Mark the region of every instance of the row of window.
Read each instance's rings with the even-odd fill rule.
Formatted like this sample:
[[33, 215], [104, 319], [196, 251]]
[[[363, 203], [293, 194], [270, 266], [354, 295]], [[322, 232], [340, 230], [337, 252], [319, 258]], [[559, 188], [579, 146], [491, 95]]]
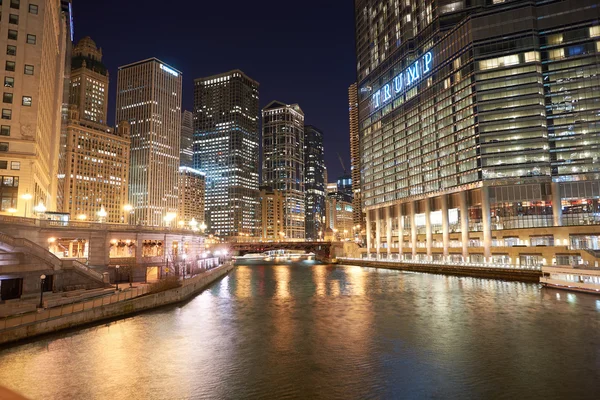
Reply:
[[[16, 69], [16, 62], [7, 60], [5, 66], [5, 70], [10, 72], [14, 72]], [[28, 65], [26, 64], [24, 68], [24, 74], [29, 75], [33, 75], [34, 73], [34, 66], [32, 65]], [[6, 85], [6, 79], [5, 81], [5, 87]], [[13, 80], [13, 85], [14, 83], [14, 78]]]
[[[29, 4], [29, 13], [37, 15], [39, 10], [39, 9], [38, 5], [34, 4]], [[20, 9], [20, 0], [11, 0], [10, 3], [10, 8], [15, 9]], [[0, 6], [3, 2], [0, 0]]]
[[[13, 93], [5, 92], [3, 94], [3, 102], [6, 103], [12, 104], [13, 102]], [[22, 99], [22, 105], [25, 106], [31, 106], [32, 104], [32, 97], [30, 96], [23, 96]]]
[[[10, 164], [10, 169], [13, 170], [20, 170], [21, 162], [19, 161], [11, 161]], [[0, 160], [0, 170], [7, 170], [9, 166], [9, 165], [8, 161], [2, 160]]]
[[[11, 40], [17, 40], [18, 38], [18, 31], [9, 29], [8, 32], [8, 39]], [[37, 39], [35, 35], [31, 34], [27, 34], [26, 44], [36, 44]]]

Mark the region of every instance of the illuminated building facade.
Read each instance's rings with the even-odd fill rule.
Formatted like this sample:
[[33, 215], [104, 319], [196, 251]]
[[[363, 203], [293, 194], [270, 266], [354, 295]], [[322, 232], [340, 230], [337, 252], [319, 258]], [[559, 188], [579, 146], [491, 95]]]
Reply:
[[331, 233], [334, 240], [353, 238], [353, 210], [352, 203], [343, 199], [342, 197], [332, 194], [326, 197], [326, 214], [324, 230], [331, 230]]
[[181, 131], [180, 152], [180, 165], [186, 167], [193, 167], [193, 133], [194, 129], [193, 122], [193, 115], [190, 111], [184, 110], [182, 113]]
[[181, 125], [182, 73], [155, 58], [151, 58], [124, 66], [118, 68], [117, 113], [117, 121], [128, 121], [131, 125], [131, 148], [129, 188], [130, 203], [133, 207], [132, 223], [155, 226], [172, 224], [168, 217], [178, 212], [178, 189]]
[[3, 97], [1, 110], [0, 143], [0, 213], [31, 216], [33, 206], [42, 203], [47, 210], [56, 210], [58, 158], [61, 129], [61, 115], [64, 89], [63, 84], [67, 42], [67, 16], [61, 10], [61, 2], [57, 0], [42, 0], [35, 2], [3, 1], [0, 5], [2, 34], [0, 40], [3, 50], [0, 56], [0, 62], [3, 66]]
[[352, 193], [353, 215], [353, 219], [355, 227], [359, 225], [364, 228], [364, 214], [362, 210], [361, 181], [360, 152], [360, 148], [358, 108], [358, 95], [357, 84], [353, 83], [348, 89], [349, 107], [350, 146], [351, 164]]
[[205, 176], [203, 172], [188, 167], [182, 166], [179, 169], [179, 209], [177, 218], [180, 226], [189, 227], [193, 228], [194, 220], [198, 228], [205, 220], [205, 191], [206, 187]]
[[[382, 257], [435, 261], [503, 263], [534, 265], [561, 261], [559, 253], [550, 259], [529, 248], [521, 252], [511, 248], [514, 244], [579, 245], [580, 240], [598, 246], [600, 229], [589, 226], [600, 224], [600, 148], [599, 56], [600, 43], [599, 8], [594, 0], [516, 1], [402, 1], [390, 6], [388, 1], [360, 0], [355, 2], [360, 143], [363, 205], [367, 212], [367, 245]], [[575, 225], [588, 227], [563, 229]]]
[[305, 238], [305, 221], [304, 138], [304, 114], [298, 104], [289, 105], [276, 101], [271, 101], [262, 111], [263, 119], [263, 184], [267, 185], [282, 192], [285, 200], [284, 211], [284, 232], [287, 240], [301, 240]]
[[260, 237], [262, 241], [271, 241], [284, 240], [284, 208], [285, 200], [282, 192], [267, 186], [260, 186], [260, 203], [261, 207], [260, 212], [260, 224], [261, 228]]
[[325, 215], [325, 168], [323, 138], [323, 133], [316, 127], [309, 125], [304, 125], [304, 157], [305, 179], [305, 238], [308, 240], [314, 240], [319, 239], [319, 233], [323, 228], [323, 222]]
[[79, 41], [73, 49], [71, 67], [69, 98], [69, 104], [78, 106], [79, 118], [101, 124], [107, 124], [107, 119], [109, 74], [107, 68], [102, 62], [102, 50], [97, 47], [95, 42], [89, 37], [85, 37]]
[[259, 129], [259, 112], [258, 83], [239, 70], [235, 70], [204, 78], [196, 79], [194, 83], [194, 168], [206, 173], [206, 215], [208, 231], [223, 237], [257, 236], [258, 225], [259, 193], [258, 187]]

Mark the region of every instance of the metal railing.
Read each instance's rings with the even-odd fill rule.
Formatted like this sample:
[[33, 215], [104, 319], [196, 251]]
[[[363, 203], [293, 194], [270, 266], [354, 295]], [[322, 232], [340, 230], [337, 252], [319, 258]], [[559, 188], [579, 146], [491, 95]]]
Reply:
[[387, 263], [402, 264], [425, 265], [440, 265], [452, 267], [488, 268], [516, 269], [521, 270], [530, 270], [541, 271], [543, 265], [519, 265], [504, 263], [489, 263], [467, 262], [455, 262], [439, 260], [433, 260], [429, 261], [421, 260], [394, 259], [370, 258], [362, 258], [338, 257], [337, 259], [341, 261], [366, 262], [376, 262]]
[[7, 244], [13, 248], [13, 251], [20, 252], [27, 249], [27, 253], [45, 262], [50, 264], [54, 267], [59, 267], [62, 265], [62, 261], [57, 257], [46, 249], [27, 239], [21, 238], [15, 238], [4, 233], [0, 233], [0, 242]]

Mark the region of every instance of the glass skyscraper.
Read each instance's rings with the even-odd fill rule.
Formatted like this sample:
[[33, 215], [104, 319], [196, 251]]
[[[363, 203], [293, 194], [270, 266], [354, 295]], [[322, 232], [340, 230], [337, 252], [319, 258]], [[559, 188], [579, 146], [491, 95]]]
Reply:
[[194, 83], [194, 133], [193, 158], [194, 168], [206, 173], [206, 220], [208, 231], [223, 237], [240, 237], [244, 235], [256, 236], [258, 232], [258, 222], [259, 192], [258, 188], [259, 130], [259, 112], [258, 83], [239, 70], [235, 70], [204, 78], [196, 79]]
[[308, 240], [316, 240], [320, 238], [319, 231], [322, 237], [324, 227], [323, 220], [325, 216], [325, 168], [323, 138], [323, 133], [317, 128], [311, 125], [305, 125], [304, 130], [304, 157], [305, 179], [305, 238]]
[[[592, 0], [485, 0], [455, 1], [411, 0], [399, 2], [357, 0], [355, 4], [359, 117], [363, 204], [367, 212], [367, 245], [386, 257], [423, 260], [493, 262], [534, 265], [561, 261], [562, 254], [511, 248], [514, 243], [528, 245], [536, 243], [598, 246], [600, 217], [600, 149], [598, 145], [600, 130], [600, 32], [598, 3]], [[574, 229], [555, 228], [576, 225]]]

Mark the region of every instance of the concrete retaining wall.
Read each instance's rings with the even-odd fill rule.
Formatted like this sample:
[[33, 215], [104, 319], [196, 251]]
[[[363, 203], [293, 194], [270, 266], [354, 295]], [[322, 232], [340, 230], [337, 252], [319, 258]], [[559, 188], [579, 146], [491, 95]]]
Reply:
[[488, 267], [468, 267], [444, 265], [424, 264], [416, 264], [384, 262], [374, 260], [368, 261], [345, 260], [339, 259], [340, 264], [358, 265], [366, 267], [393, 269], [416, 272], [432, 273], [475, 277], [530, 282], [539, 282], [539, 278], [543, 275], [540, 270], [531, 270]]
[[43, 313], [47, 313], [48, 318], [43, 320], [37, 320], [36, 316], [32, 315], [31, 322], [12, 327], [8, 326], [0, 327], [0, 344], [11, 342], [82, 325], [106, 319], [116, 318], [130, 314], [158, 307], [183, 301], [196, 295], [209, 285], [228, 273], [235, 267], [231, 263], [214, 269], [202, 275], [186, 280], [184, 285], [178, 288], [121, 301], [111, 303], [111, 296], [80, 303], [73, 304], [72, 313], [65, 315], [53, 313], [53, 309], [44, 310]]

